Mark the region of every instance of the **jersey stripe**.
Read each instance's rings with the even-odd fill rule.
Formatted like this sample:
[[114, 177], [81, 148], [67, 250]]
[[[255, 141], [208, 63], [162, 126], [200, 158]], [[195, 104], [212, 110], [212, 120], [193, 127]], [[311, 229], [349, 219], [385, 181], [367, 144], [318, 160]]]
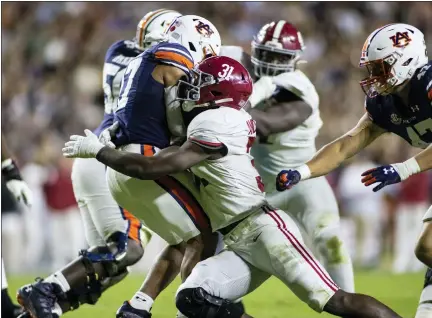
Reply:
[[158, 59], [163, 60], [166, 62], [173, 62], [175, 66], [177, 65], [181, 65], [187, 68], [188, 71], [192, 69], [194, 65], [193, 60], [192, 60], [188, 58], [184, 55], [176, 52], [171, 52], [163, 50], [160, 50], [156, 51], [155, 56]]
[[223, 147], [225, 145], [222, 143], [217, 143], [200, 140], [192, 137], [189, 137], [189, 141], [198, 145], [205, 148], [214, 149], [219, 149]]
[[163, 46], [159, 47], [157, 51], [162, 51], [175, 52], [183, 55], [187, 58], [192, 62], [193, 62], [193, 58], [191, 54], [187, 50], [183, 48], [183, 49], [176, 48], [172, 47]]

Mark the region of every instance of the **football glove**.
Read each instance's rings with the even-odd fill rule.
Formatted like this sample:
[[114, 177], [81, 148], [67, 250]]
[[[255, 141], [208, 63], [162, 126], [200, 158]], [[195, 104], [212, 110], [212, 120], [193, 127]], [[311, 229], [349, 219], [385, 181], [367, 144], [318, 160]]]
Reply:
[[18, 168], [14, 161], [11, 159], [7, 159], [2, 162], [1, 166], [2, 170], [2, 175], [5, 177], [6, 185], [9, 190], [18, 201], [21, 201], [29, 207], [31, 206], [33, 201], [32, 192], [26, 183], [23, 181]]
[[110, 147], [111, 148], [115, 148], [115, 146], [113, 142], [110, 140], [113, 140], [115, 137], [119, 127], [119, 123], [118, 122], [114, 122], [113, 124], [101, 132], [100, 136], [99, 137], [99, 141], [106, 146]]
[[380, 183], [375, 187], [374, 186], [373, 191], [376, 192], [386, 186], [391, 184], [395, 184], [401, 182], [401, 178], [398, 169], [393, 165], [385, 165], [365, 171], [361, 176], [364, 177], [360, 180], [365, 186], [369, 186], [376, 183]]
[[276, 180], [276, 187], [277, 191], [281, 192], [285, 190], [290, 189], [295, 185], [301, 180], [301, 176], [299, 171], [289, 169], [291, 170], [283, 170], [277, 175]]
[[70, 141], [66, 142], [65, 146], [62, 150], [64, 157], [69, 158], [95, 158], [97, 154], [105, 145], [101, 143], [96, 135], [87, 129], [83, 132], [85, 132], [86, 137], [77, 135], [73, 135], [70, 137]]

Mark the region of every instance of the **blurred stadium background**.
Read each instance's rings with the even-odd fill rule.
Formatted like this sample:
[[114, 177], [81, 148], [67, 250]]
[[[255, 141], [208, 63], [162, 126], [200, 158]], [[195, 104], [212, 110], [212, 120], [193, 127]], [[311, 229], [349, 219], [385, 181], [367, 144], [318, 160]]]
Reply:
[[[240, 45], [250, 53], [250, 40], [262, 25], [273, 20], [284, 19], [296, 25], [302, 33], [306, 46], [304, 58], [309, 62], [301, 67], [315, 85], [320, 95], [320, 107], [324, 124], [317, 141], [318, 148], [350, 129], [363, 113], [364, 94], [358, 84], [363, 74], [357, 67], [361, 48], [368, 34], [378, 27], [394, 21], [413, 24], [425, 33], [428, 50], [432, 53], [432, 3], [426, 2], [138, 2], [3, 2], [1, 15], [2, 37], [2, 130], [11, 149], [17, 157], [23, 176], [34, 192], [35, 202], [31, 210], [15, 204], [2, 183], [2, 253], [12, 289], [33, 279], [34, 274], [46, 273], [64, 264], [76, 256], [77, 249], [86, 248], [79, 213], [73, 195], [70, 179], [71, 160], [63, 159], [60, 149], [70, 134], [81, 133], [84, 128], [95, 128], [101, 120], [103, 109], [102, 74], [103, 59], [107, 48], [115, 41], [134, 37], [137, 22], [146, 12], [163, 7], [177, 10], [185, 14], [198, 14], [210, 19], [219, 30], [224, 45]], [[361, 292], [370, 293], [402, 310], [404, 317], [413, 316], [422, 285], [423, 266], [415, 259], [413, 248], [421, 227], [421, 218], [432, 198], [432, 175], [427, 173], [415, 176], [398, 186], [389, 187], [382, 193], [376, 194], [361, 185], [359, 176], [361, 172], [378, 164], [404, 161], [416, 151], [396, 137], [388, 136], [376, 143], [329, 177], [339, 200], [344, 231], [358, 272], [357, 285]], [[293, 317], [315, 316], [273, 280], [247, 299], [259, 317], [282, 317], [281, 313], [294, 313]], [[111, 316], [122, 301], [132, 295], [141, 278], [135, 277], [111, 292], [101, 301], [101, 307], [86, 311], [97, 316]], [[163, 243], [155, 239], [147, 251], [143, 261], [133, 269], [144, 273]], [[174, 311], [169, 292], [165, 297], [169, 312], [160, 312], [159, 317], [173, 317]], [[282, 291], [276, 297], [274, 288]], [[82, 312], [75, 317], [87, 317]]]

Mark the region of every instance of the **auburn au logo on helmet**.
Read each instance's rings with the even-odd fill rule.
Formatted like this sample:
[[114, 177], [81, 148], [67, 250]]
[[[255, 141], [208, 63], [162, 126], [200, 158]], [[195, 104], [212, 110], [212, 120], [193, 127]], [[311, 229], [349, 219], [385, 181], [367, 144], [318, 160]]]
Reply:
[[393, 42], [393, 46], [395, 47], [399, 47], [401, 48], [407, 46], [411, 40], [411, 39], [408, 34], [408, 32], [397, 32], [396, 35], [391, 36], [390, 38]]
[[196, 30], [202, 35], [206, 37], [210, 37], [214, 32], [210, 27], [209, 25], [202, 22], [203, 21], [198, 21], [198, 25], [196, 26]]

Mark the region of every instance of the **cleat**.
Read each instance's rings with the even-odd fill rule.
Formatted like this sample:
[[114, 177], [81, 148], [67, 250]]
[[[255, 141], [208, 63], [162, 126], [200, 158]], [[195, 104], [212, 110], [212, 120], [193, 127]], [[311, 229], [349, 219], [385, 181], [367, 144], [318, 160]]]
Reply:
[[58, 315], [52, 312], [52, 308], [53, 308], [56, 302], [57, 298], [55, 292], [55, 288], [54, 284], [45, 282], [41, 279], [37, 279], [36, 283], [26, 285], [20, 288], [17, 293], [17, 299], [19, 304], [24, 308], [26, 312], [29, 316], [24, 316], [22, 317], [41, 318], [58, 318]]
[[116, 314], [116, 318], [149, 318], [152, 316], [149, 312], [145, 310], [141, 310], [134, 308], [130, 305], [129, 301], [125, 301], [121, 307], [118, 310]]

